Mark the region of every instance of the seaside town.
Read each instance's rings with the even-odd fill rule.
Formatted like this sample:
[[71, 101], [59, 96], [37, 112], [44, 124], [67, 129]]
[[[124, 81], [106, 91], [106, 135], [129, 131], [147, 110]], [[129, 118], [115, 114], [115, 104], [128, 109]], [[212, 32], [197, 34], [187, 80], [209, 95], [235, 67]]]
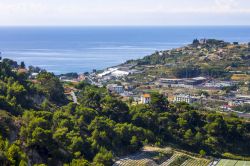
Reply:
[[[64, 84], [65, 92], [73, 102], [77, 103], [77, 97], [78, 91], [72, 86], [83, 81], [99, 87], [104, 87], [111, 93], [115, 95], [124, 101], [133, 105], [140, 104], [149, 104], [151, 100], [151, 93], [158, 92], [165, 95], [169, 102], [176, 103], [186, 103], [197, 109], [212, 110], [231, 113], [235, 113], [242, 117], [250, 118], [249, 109], [243, 113], [241, 108], [248, 108], [250, 104], [250, 67], [248, 63], [250, 54], [248, 57], [243, 57], [245, 64], [242, 64], [240, 60], [235, 57], [236, 61], [233, 59], [229, 59], [235, 62], [227, 66], [223, 66], [224, 72], [218, 71], [214, 71], [215, 74], [202, 74], [200, 71], [199, 74], [190, 74], [190, 69], [185, 68], [184, 75], [180, 77], [173, 74], [173, 70], [182, 65], [181, 63], [188, 63], [176, 59], [174, 63], [165, 63], [147, 64], [139, 65], [139, 62], [127, 62], [118, 66], [108, 68], [101, 71], [94, 70], [91, 73], [87, 72], [83, 74], [72, 73], [64, 74], [58, 76]], [[151, 56], [160, 56], [158, 57], [168, 56], [172, 61], [173, 57], [169, 56], [177, 54], [182, 58], [183, 54], [191, 56], [198, 53], [201, 61], [211, 62], [228, 61], [227, 56], [236, 49], [241, 51], [250, 50], [250, 44], [228, 43], [221, 41], [202, 39], [200, 40], [194, 40], [192, 45], [181, 48], [165, 51], [157, 52]], [[36, 77], [41, 70], [40, 68], [30, 67], [28, 69], [22, 68], [17, 69], [17, 72], [30, 72], [30, 79], [34, 82], [36, 81]], [[212, 63], [208, 63], [212, 68], [216, 68]]]
[[[246, 65], [236, 66], [239, 64], [231, 64], [224, 69], [228, 74], [226, 77], [222, 76], [204, 75], [200, 74], [194, 77], [185, 76], [186, 72], [182, 78], [177, 78], [171, 74], [165, 74], [164, 78], [159, 72], [156, 74], [148, 74], [148, 72], [160, 69], [167, 70], [167, 71], [177, 65], [173, 63], [150, 65], [140, 65], [133, 63], [126, 63], [115, 67], [111, 67], [101, 71], [94, 71], [91, 73], [80, 74], [77, 78], [72, 78], [65, 76], [60, 77], [61, 80], [67, 82], [73, 82], [86, 81], [99, 87], [106, 87], [109, 92], [118, 95], [120, 98], [133, 104], [149, 104], [151, 99], [150, 93], [155, 92], [159, 92], [167, 97], [168, 101], [174, 103], [183, 102], [200, 109], [202, 108], [206, 110], [214, 110], [231, 113], [232, 112], [237, 114], [241, 117], [245, 117], [250, 118], [249, 112], [241, 112], [240, 108], [246, 106], [250, 105], [250, 67], [246, 60]], [[227, 56], [229, 49], [245, 49], [250, 50], [250, 43], [246, 44], [239, 44], [238, 42], [228, 43], [221, 41], [201, 39], [195, 48], [199, 50], [199, 54], [205, 54], [201, 57], [207, 61], [207, 59], [212, 58], [216, 62], [218, 57], [215, 56], [218, 55], [220, 60]], [[187, 54], [196, 54], [192, 48], [196, 41], [194, 40], [193, 45], [168, 51], [166, 53], [173, 54], [173, 52], [184, 52]], [[215, 46], [205, 50], [209, 42], [215, 42]], [[160, 56], [165, 56], [166, 52], [162, 51], [160, 52], [155, 52]], [[140, 77], [144, 75], [144, 79]], [[240, 62], [239, 60], [234, 62]]]
[[209, 0], [205, 1], [193, 0], [125, 0], [89, 0], [0, 0], [1, 15], [0, 30], [0, 166], [250, 166], [250, 0]]
[[[97, 113], [99, 109], [104, 109], [99, 113], [103, 113], [108, 117], [127, 119], [126, 112], [130, 110], [131, 115], [135, 114], [132, 119], [139, 123], [137, 116], [146, 116], [146, 123], [154, 125], [155, 133], [159, 132], [163, 123], [170, 121], [175, 115], [176, 121], [170, 124], [173, 128], [176, 124], [183, 127], [179, 130], [168, 128], [166, 133], [183, 132], [180, 136], [175, 135], [176, 138], [182, 137], [188, 140], [188, 144], [193, 145], [193, 138], [199, 144], [202, 137], [199, 131], [194, 135], [191, 129], [184, 130], [187, 123], [199, 123], [199, 118], [205, 115], [208, 121], [214, 120], [210, 125], [209, 121], [204, 129], [211, 133], [218, 131], [222, 133], [220, 137], [223, 142], [225, 136], [218, 125], [223, 125], [226, 120], [228, 124], [228, 133], [232, 131], [233, 135], [242, 129], [240, 122], [249, 122], [250, 114], [250, 44], [230, 43], [212, 39], [195, 39], [193, 43], [184, 47], [165, 51], [157, 51], [151, 55], [137, 60], [130, 60], [122, 64], [105, 69], [82, 73], [70, 73], [55, 75], [38, 67], [30, 66], [26, 67], [24, 62], [18, 63], [13, 60], [0, 57], [1, 72], [6, 75], [15, 76], [2, 79], [2, 90], [10, 94], [15, 93], [19, 101], [25, 100], [25, 104], [33, 103], [33, 108], [37, 105], [44, 109], [53, 111], [59, 109], [54, 113], [53, 124], [57, 124], [57, 116], [63, 122], [59, 125], [67, 125], [73, 123], [78, 123], [85, 118], [87, 124], [89, 117]], [[205, 150], [201, 149], [194, 153], [187, 151], [191, 148], [184, 148], [179, 146], [180, 139], [177, 144], [169, 144], [167, 138], [167, 144], [163, 144], [164, 139], [151, 144], [146, 140], [135, 147], [137, 153], [124, 153], [129, 156], [107, 157], [108, 165], [118, 166], [123, 165], [185, 165], [218, 166], [229, 163], [235, 165], [245, 165], [249, 163], [249, 159], [239, 155], [228, 153], [218, 155], [208, 156]], [[17, 81], [13, 83], [13, 79], [25, 80], [27, 88], [37, 87], [29, 92], [32, 96], [32, 102], [28, 102], [30, 98], [20, 96], [21, 92], [25, 92], [24, 86], [20, 86]], [[19, 113], [20, 107], [6, 103], [9, 96], [1, 98], [1, 106], [15, 114]], [[129, 130], [134, 130], [138, 132], [136, 126], [127, 130], [126, 124], [117, 123], [117, 126], [122, 125], [121, 129], [124, 129], [124, 138]], [[56, 139], [61, 136], [65, 128], [59, 128], [52, 137]], [[28, 160], [36, 164], [40, 162], [42, 154]], [[216, 137], [209, 135], [203, 143], [210, 146], [211, 140]], [[163, 122], [151, 118], [157, 118], [157, 114], [166, 118]], [[69, 115], [69, 113], [85, 114], [81, 117]], [[34, 115], [41, 119], [39, 111], [33, 111]], [[35, 135], [39, 127], [33, 132], [39, 142], [41, 137]], [[2, 118], [10, 117], [3, 110]], [[60, 107], [60, 104], [66, 101], [70, 104]], [[191, 118], [190, 122], [185, 121], [186, 116]], [[106, 142], [108, 135], [101, 136]], [[72, 135], [66, 129], [65, 132], [67, 136]], [[17, 98], [12, 98], [10, 102], [15, 102]], [[226, 117], [225, 121], [221, 120], [222, 115]], [[102, 129], [103, 122], [97, 127]], [[109, 120], [109, 126], [115, 122]], [[75, 118], [74, 122], [66, 119]], [[102, 101], [101, 94], [106, 95]], [[0, 125], [6, 126], [4, 120]], [[74, 126], [72, 131], [80, 128]], [[21, 127], [21, 131], [25, 131], [25, 127]], [[19, 122], [15, 121], [16, 125], [20, 126]], [[74, 142], [76, 137], [73, 137], [71, 142]], [[91, 134], [103, 133], [98, 131]], [[30, 111], [26, 111], [24, 115], [24, 117]], [[98, 101], [103, 103], [102, 108]], [[153, 112], [146, 109], [155, 109]], [[78, 140], [80, 134], [76, 134]], [[231, 135], [226, 139], [232, 139]], [[94, 162], [98, 162], [95, 156]], [[86, 125], [83, 130], [87, 130]], [[118, 129], [117, 134], [121, 134]], [[24, 138], [24, 133], [20, 132]], [[132, 136], [132, 140], [137, 138]], [[100, 156], [104, 156], [105, 152]]]

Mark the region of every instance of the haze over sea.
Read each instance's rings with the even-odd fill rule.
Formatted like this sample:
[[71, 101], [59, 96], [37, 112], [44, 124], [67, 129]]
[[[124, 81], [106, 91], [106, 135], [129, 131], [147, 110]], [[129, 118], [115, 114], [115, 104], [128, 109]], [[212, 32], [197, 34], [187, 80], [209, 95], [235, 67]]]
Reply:
[[177, 27], [171, 26], [173, 27], [0, 27], [0, 50], [4, 58], [10, 58], [19, 62], [25, 61], [26, 66], [32, 65], [41, 67], [57, 74], [71, 72], [81, 73], [95, 69], [102, 69], [119, 64], [127, 60], [141, 58], [152, 53], [157, 50], [165, 50], [182, 46], [191, 43], [194, 38], [209, 38], [220, 39], [231, 42], [237, 41], [241, 43], [250, 42], [250, 26], [222, 26], [218, 27], [212, 26], [206, 27], [202, 26], [192, 27]]

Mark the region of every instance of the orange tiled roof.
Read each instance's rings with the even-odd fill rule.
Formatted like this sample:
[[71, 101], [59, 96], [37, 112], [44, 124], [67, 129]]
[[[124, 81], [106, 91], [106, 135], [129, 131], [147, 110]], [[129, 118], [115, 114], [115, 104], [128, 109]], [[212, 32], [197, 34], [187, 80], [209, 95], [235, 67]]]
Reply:
[[150, 98], [151, 97], [150, 94], [143, 94], [143, 97], [146, 98]]

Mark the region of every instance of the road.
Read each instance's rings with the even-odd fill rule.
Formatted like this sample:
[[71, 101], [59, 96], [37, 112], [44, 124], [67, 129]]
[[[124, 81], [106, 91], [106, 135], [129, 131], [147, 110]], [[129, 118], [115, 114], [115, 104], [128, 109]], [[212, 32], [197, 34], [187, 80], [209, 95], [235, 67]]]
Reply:
[[71, 95], [74, 103], [78, 104], [77, 98], [74, 91], [71, 91]]

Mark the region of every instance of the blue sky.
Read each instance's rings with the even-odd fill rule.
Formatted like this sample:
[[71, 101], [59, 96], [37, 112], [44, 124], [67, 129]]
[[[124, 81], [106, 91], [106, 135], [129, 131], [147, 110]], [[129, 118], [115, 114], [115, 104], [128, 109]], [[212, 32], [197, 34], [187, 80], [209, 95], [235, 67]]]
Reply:
[[146, 25], [161, 25], [165, 26], [170, 25], [250, 25], [250, 0], [0, 0], [0, 25], [18, 25], [33, 25], [35, 26], [42, 25], [46, 26], [51, 25], [57, 26], [64, 25], [72, 26], [77, 25], [81, 26], [88, 25], [135, 25], [139, 26]]

